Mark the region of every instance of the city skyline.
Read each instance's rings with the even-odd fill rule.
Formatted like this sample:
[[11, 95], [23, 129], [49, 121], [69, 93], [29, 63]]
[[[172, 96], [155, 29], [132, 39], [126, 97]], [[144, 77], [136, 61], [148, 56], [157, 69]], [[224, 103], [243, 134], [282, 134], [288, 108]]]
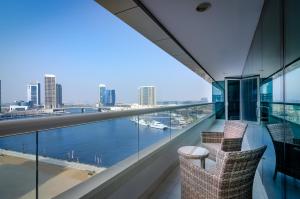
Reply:
[[[5, 103], [20, 99], [26, 99], [26, 86], [32, 79], [41, 82], [41, 87], [44, 89], [42, 73], [56, 74], [64, 88], [64, 103], [84, 103], [95, 104], [98, 98], [94, 88], [100, 81], [110, 86], [118, 91], [117, 102], [132, 103], [137, 103], [137, 88], [141, 85], [153, 85], [159, 88], [157, 95], [158, 101], [175, 100], [199, 100], [203, 97], [211, 98], [211, 85], [159, 48], [93, 1], [88, 2], [80, 1], [75, 1], [71, 4], [63, 1], [52, 1], [44, 2], [34, 1], [20, 2], [8, 1], [0, 4], [0, 13], [2, 25], [2, 33], [0, 50], [1, 56], [0, 62], [1, 70], [0, 78], [2, 82], [2, 102]], [[189, 81], [178, 81], [178, 79], [188, 79]], [[41, 100], [44, 101], [44, 95], [42, 91]], [[199, 92], [190, 92], [190, 90], [199, 90]], [[10, 19], [11, 23], [3, 19]]]
[[[2, 103], [4, 104], [8, 103], [9, 104], [15, 104], [16, 102], [20, 102], [29, 103], [28, 105], [32, 104], [32, 106], [45, 106], [45, 108], [58, 108], [63, 107], [64, 103], [63, 102], [62, 85], [56, 82], [56, 75], [52, 74], [44, 74], [44, 82], [43, 91], [41, 88], [42, 83], [38, 81], [30, 81], [26, 86], [27, 91], [27, 95], [26, 100], [22, 98], [13, 100], [14, 101]], [[116, 103], [116, 89], [107, 89], [105, 84], [101, 83], [98, 86], [99, 91], [98, 92], [98, 100], [96, 100], [96, 104], [101, 103], [106, 106], [114, 106]], [[156, 86], [138, 86], [137, 89], [138, 93], [138, 97], [136, 101], [131, 104], [135, 104], [146, 105], [143, 101], [142, 96], [143, 90], [150, 88], [155, 90], [150, 92], [155, 94], [148, 97], [152, 103], [150, 105], [156, 105], [157, 101], [160, 102], [180, 101], [184, 102], [189, 101], [196, 101], [194, 100], [156, 100]], [[51, 94], [48, 94], [48, 98], [51, 98], [50, 102], [46, 102], [45, 96], [42, 101], [41, 96], [43, 92], [46, 97], [46, 92]], [[203, 97], [197, 101], [202, 101], [203, 99], [207, 99], [207, 97]], [[121, 101], [117, 103], [122, 103]], [[0, 84], [1, 86], [1, 79]], [[1, 92], [0, 95], [1, 97]]]

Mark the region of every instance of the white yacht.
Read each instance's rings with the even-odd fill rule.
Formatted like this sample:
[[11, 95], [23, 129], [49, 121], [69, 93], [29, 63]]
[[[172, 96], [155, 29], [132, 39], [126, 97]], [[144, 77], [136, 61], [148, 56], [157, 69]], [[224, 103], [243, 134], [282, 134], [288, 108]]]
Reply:
[[139, 119], [139, 121], [137, 118], [134, 118], [130, 120], [134, 122], [137, 124], [145, 126], [150, 126], [150, 124], [144, 120], [143, 119]]
[[155, 120], [154, 120], [150, 122], [149, 126], [153, 128], [155, 128], [165, 130], [169, 127], [168, 126], [161, 123]]

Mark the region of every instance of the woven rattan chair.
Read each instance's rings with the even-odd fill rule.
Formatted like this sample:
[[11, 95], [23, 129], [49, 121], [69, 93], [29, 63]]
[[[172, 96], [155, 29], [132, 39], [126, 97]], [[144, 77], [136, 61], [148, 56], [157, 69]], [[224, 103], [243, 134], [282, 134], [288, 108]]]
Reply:
[[248, 124], [238, 121], [226, 121], [225, 124], [224, 128], [224, 132], [202, 132], [201, 137], [202, 135], [202, 143], [201, 145], [209, 150], [210, 152], [209, 158], [213, 160], [217, 159], [216, 158], [217, 151], [222, 150], [227, 152], [234, 151], [240, 151], [241, 149], [243, 138], [246, 131], [247, 125]]
[[216, 166], [207, 170], [201, 168], [200, 165], [196, 165], [195, 162], [185, 158], [179, 154], [181, 174], [181, 198], [186, 199], [245, 199], [252, 198], [252, 190], [254, 177], [257, 166], [267, 146], [264, 146], [253, 150], [234, 152], [230, 152], [218, 151], [216, 161]]
[[294, 137], [293, 132], [289, 125], [281, 123], [276, 123], [278, 124], [271, 124], [267, 125], [267, 128], [270, 134], [273, 144], [275, 151], [276, 159], [276, 163], [273, 178], [275, 181], [277, 174], [278, 171], [295, 178], [300, 179], [300, 163], [299, 159], [300, 155], [300, 140], [295, 138]]

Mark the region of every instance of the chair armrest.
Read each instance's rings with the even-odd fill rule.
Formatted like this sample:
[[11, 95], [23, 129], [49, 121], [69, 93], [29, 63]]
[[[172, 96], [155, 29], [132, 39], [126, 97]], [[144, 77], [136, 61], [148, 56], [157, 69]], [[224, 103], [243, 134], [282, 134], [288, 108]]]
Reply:
[[199, 196], [202, 196], [202, 198], [213, 198], [217, 195], [218, 191], [218, 183], [219, 181], [217, 175], [215, 175], [213, 171], [206, 170], [195, 164], [192, 161], [181, 156], [179, 156], [180, 163], [181, 191], [182, 195], [180, 196], [183, 198], [199, 198]]
[[205, 143], [221, 143], [222, 140], [224, 136], [224, 133], [222, 132], [202, 132], [201, 137], [202, 135], [202, 142]]
[[221, 146], [221, 150], [226, 152], [237, 151], [241, 151], [242, 142], [243, 138], [224, 138], [223, 140], [222, 138]]

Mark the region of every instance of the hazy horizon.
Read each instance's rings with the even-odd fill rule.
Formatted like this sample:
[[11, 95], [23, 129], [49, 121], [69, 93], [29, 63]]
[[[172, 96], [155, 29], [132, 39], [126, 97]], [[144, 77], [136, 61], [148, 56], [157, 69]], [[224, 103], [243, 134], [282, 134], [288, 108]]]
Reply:
[[0, 22], [1, 26], [0, 51], [1, 55], [0, 64], [1, 69], [0, 78], [2, 82], [2, 103], [11, 102], [15, 100], [26, 100], [26, 85], [32, 81], [39, 81], [41, 85], [41, 99], [44, 104], [44, 74], [55, 74], [57, 83], [63, 84], [63, 103], [96, 103], [98, 99], [98, 86], [101, 82], [108, 87], [116, 90], [116, 102], [133, 103], [138, 101], [138, 87], [142, 85], [151, 85], [156, 86], [158, 101], [173, 100], [200, 100], [202, 96], [211, 100], [211, 85], [137, 32], [93, 1], [87, 1], [75, 0], [71, 2], [57, 0], [42, 2], [34, 0], [24, 1], [11, 0], [13, 1], [0, 2]]

